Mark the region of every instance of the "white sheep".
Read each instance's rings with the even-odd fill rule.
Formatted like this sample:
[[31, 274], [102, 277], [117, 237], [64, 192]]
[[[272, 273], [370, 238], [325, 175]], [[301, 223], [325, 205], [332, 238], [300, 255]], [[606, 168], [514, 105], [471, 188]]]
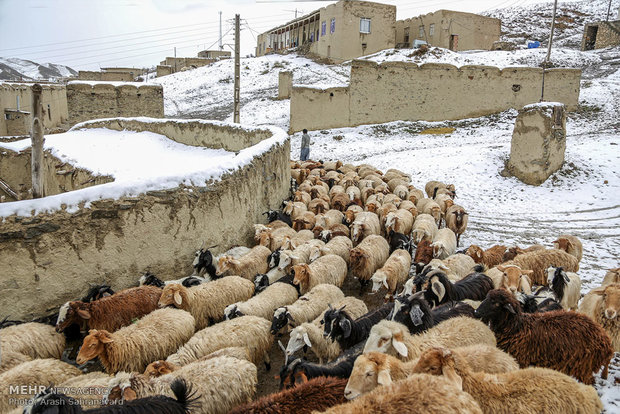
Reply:
[[268, 363], [268, 351], [273, 343], [273, 337], [270, 333], [270, 322], [263, 318], [255, 316], [244, 316], [230, 320], [221, 322], [197, 332], [182, 346], [165, 360], [178, 365], [186, 365], [222, 348], [233, 346], [246, 347], [250, 350], [251, 361], [256, 364], [260, 363], [263, 359]]
[[271, 253], [270, 249], [264, 246], [259, 245], [252, 248], [250, 252], [236, 259], [229, 256], [224, 256], [219, 259], [216, 272], [216, 276], [237, 275], [249, 280], [253, 280], [256, 274], [262, 274], [268, 272], [268, 264], [267, 259]]
[[298, 232], [292, 236], [285, 236], [282, 241], [282, 244], [278, 248], [293, 250], [302, 245], [314, 239], [314, 234], [311, 230], [303, 229]]
[[402, 209], [398, 209], [397, 211], [388, 213], [386, 217], [385, 228], [387, 235], [393, 230], [394, 232], [401, 233], [407, 235], [411, 232], [413, 226], [414, 220], [413, 214], [406, 210]]
[[601, 325], [610, 338], [615, 352], [620, 352], [620, 283], [610, 283], [610, 284], [599, 287], [592, 290], [584, 297], [578, 311], [585, 314]]
[[607, 271], [605, 276], [601, 284], [603, 286], [613, 283], [619, 283], [620, 281], [620, 268], [614, 268], [616, 269], [611, 269]]
[[435, 236], [431, 245], [433, 249], [433, 257], [440, 259], [445, 259], [449, 256], [453, 255], [456, 249], [456, 236], [454, 232], [448, 228], [443, 228], [438, 230]]
[[568, 235], [561, 235], [552, 243], [555, 249], [563, 250], [569, 254], [573, 255], [580, 262], [582, 258], [583, 252], [583, 247], [581, 242], [576, 236]]
[[325, 245], [324, 241], [312, 239], [300, 245], [294, 250], [281, 250], [278, 267], [281, 270], [289, 271], [295, 264], [310, 263], [311, 261], [311, 254], [314, 253]]
[[372, 291], [376, 293], [383, 285], [388, 291], [388, 293], [393, 295], [396, 291], [397, 287], [405, 283], [409, 274], [409, 270], [411, 265], [411, 256], [406, 250], [400, 249], [396, 249], [389, 257], [383, 266], [375, 272], [371, 278], [373, 285]]
[[558, 301], [564, 310], [577, 310], [577, 305], [581, 297], [581, 280], [577, 274], [573, 272], [566, 272], [560, 267], [550, 266], [547, 270], [547, 279], [548, 287], [540, 287], [535, 293], [536, 296], [542, 296], [549, 297]]
[[[290, 332], [289, 341], [286, 347], [285, 351], [287, 359], [305, 346], [309, 347], [318, 358], [321, 363], [325, 360], [334, 360], [341, 352], [341, 348], [338, 343], [324, 337], [323, 333], [324, 329], [321, 322], [327, 309], [325, 309], [320, 315], [311, 322], [306, 322], [299, 325]], [[367, 308], [363, 301], [353, 297], [346, 297], [341, 300], [331, 304], [331, 308], [340, 308], [344, 307], [351, 318], [356, 319], [368, 312]]]
[[336, 286], [329, 284], [319, 284], [292, 304], [288, 306], [280, 307], [273, 312], [271, 331], [274, 335], [286, 326], [293, 327], [312, 320], [319, 316], [329, 304], [337, 302], [344, 298], [344, 294], [341, 289]]
[[0, 329], [0, 347], [2, 352], [11, 351], [30, 356], [32, 359], [43, 358], [53, 358], [60, 359], [65, 347], [65, 339], [64, 335], [57, 333], [53, 326], [35, 322], [26, 323], [10, 326]]
[[322, 256], [310, 264], [300, 264], [293, 266], [294, 276], [293, 284], [300, 286], [300, 291], [303, 295], [315, 286], [324, 283], [329, 283], [341, 287], [347, 274], [347, 264], [344, 259], [337, 255], [329, 254], [331, 255]]
[[0, 348], [0, 374], [22, 363], [27, 362], [34, 359], [28, 355], [23, 354], [9, 350], [4, 350], [4, 348]]
[[56, 385], [56, 387], [66, 395], [80, 401], [81, 405], [90, 408], [96, 408], [101, 406], [103, 398], [108, 390], [110, 382], [114, 380], [115, 377], [99, 371], [95, 371], [86, 374], [77, 376], [69, 379]]
[[407, 185], [399, 184], [394, 188], [393, 193], [403, 200], [407, 200], [409, 196], [409, 192], [408, 187]]
[[[349, 237], [343, 236], [336, 236], [329, 241], [325, 246], [320, 248], [319, 254], [324, 256], [330, 254], [334, 254], [339, 256], [343, 258], [347, 264], [350, 262], [350, 250], [353, 248], [353, 244]], [[315, 257], [311, 254], [310, 259], [312, 261], [316, 260], [319, 256]]]
[[440, 259], [433, 259], [425, 266], [423, 271], [426, 271], [427, 269], [438, 270], [445, 272], [449, 279], [454, 282], [462, 279], [471, 273], [476, 264], [472, 258], [466, 254], [456, 253], [442, 260]]
[[484, 323], [469, 317], [455, 317], [444, 321], [423, 333], [418, 335], [411, 335], [407, 327], [397, 322], [384, 320], [373, 326], [364, 348], [364, 353], [373, 351], [385, 353], [399, 358], [406, 361], [418, 358], [429, 347], [448, 347], [453, 348], [477, 344], [485, 344], [491, 346], [496, 346], [496, 340], [494, 334]]
[[284, 226], [273, 229], [269, 229], [265, 231], [261, 231], [257, 239], [256, 235], [255, 238], [259, 245], [266, 247], [272, 252], [280, 248], [284, 242], [286, 237], [294, 237], [297, 233], [295, 230], [288, 226]]
[[432, 242], [438, 230], [438, 228], [435, 220], [432, 216], [428, 214], [422, 213], [417, 216], [414, 222], [412, 233], [412, 239], [417, 245], [421, 241], [425, 239]]
[[425, 198], [419, 201], [416, 205], [419, 212], [423, 214], [428, 214], [432, 216], [436, 224], [439, 225], [442, 216], [441, 211], [440, 205], [432, 199]]
[[218, 321], [224, 318], [224, 310], [228, 305], [251, 298], [254, 293], [255, 286], [253, 282], [238, 276], [228, 276], [211, 282], [188, 288], [178, 284], [165, 285], [158, 303], [160, 307], [171, 306], [187, 311], [195, 318], [196, 330], [202, 329], [215, 321]]
[[284, 204], [285, 206], [283, 210], [283, 213], [290, 216], [292, 221], [298, 218], [302, 214], [307, 211], [307, 205], [302, 202], [297, 202], [285, 201]]
[[369, 212], [361, 212], [356, 215], [354, 220], [350, 227], [351, 231], [350, 237], [354, 245], [357, 244], [365, 238], [371, 235], [381, 235], [381, 230], [379, 218], [375, 213]]
[[333, 225], [342, 223], [344, 215], [340, 210], [330, 209], [324, 213], [316, 215], [316, 225], [326, 229], [331, 227]]
[[[414, 203], [408, 200], [405, 200], [401, 202], [399, 206], [399, 210], [406, 210], [410, 212], [412, 215], [414, 221], [418, 214], [418, 211]], [[413, 222], [412, 220], [412, 224], [413, 226]]]
[[287, 283], [274, 283], [269, 286], [263, 291], [257, 295], [243, 302], [238, 302], [227, 306], [224, 312], [226, 319], [230, 319], [241, 316], [248, 315], [258, 316], [266, 319], [270, 319], [277, 308], [291, 304], [297, 300], [298, 294], [297, 289], [293, 286]]
[[195, 322], [191, 314], [183, 310], [170, 308], [156, 310], [145, 316], [133, 324], [120, 329], [113, 333], [103, 330], [97, 330], [91, 329], [85, 338], [76, 359], [77, 364], [82, 364], [98, 356], [107, 373], [115, 373], [119, 371], [142, 371], [150, 362], [167, 357], [192, 337], [194, 332]]
[[389, 256], [389, 245], [383, 236], [371, 235], [363, 240], [359, 245], [350, 251], [350, 257], [351, 273], [361, 281], [367, 281], [371, 278], [375, 271], [384, 265]]

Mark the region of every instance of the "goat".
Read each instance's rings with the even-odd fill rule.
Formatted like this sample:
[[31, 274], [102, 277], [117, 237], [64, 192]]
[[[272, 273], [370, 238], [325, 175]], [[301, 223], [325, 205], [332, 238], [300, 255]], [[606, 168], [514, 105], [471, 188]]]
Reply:
[[427, 289], [424, 295], [425, 299], [433, 306], [445, 303], [449, 301], [457, 301], [465, 299], [477, 300], [481, 300], [485, 298], [488, 292], [494, 288], [492, 280], [487, 275], [480, 273], [472, 273], [463, 279], [454, 283], [449, 280], [445, 273], [441, 272], [436, 272], [429, 277], [430, 289]]

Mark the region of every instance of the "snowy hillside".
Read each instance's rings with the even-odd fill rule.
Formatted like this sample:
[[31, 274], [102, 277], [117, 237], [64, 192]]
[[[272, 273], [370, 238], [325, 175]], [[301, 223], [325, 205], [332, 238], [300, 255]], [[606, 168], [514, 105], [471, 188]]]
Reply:
[[40, 64], [27, 60], [16, 58], [0, 58], [0, 80], [30, 81], [31, 80], [48, 80], [52, 81], [62, 78], [73, 76], [77, 76], [77, 72], [68, 66], [54, 64], [50, 63]]

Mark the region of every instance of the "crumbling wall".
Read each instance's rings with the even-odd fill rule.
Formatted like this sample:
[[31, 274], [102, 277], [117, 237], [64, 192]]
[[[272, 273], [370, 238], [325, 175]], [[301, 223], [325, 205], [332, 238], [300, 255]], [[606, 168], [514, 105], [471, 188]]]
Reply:
[[92, 84], [76, 81], [67, 83], [67, 98], [69, 121], [72, 125], [83, 121], [102, 118], [141, 116], [154, 117], [164, 117], [163, 94], [163, 89], [161, 85], [146, 85], [141, 83], [116, 85], [107, 83]]

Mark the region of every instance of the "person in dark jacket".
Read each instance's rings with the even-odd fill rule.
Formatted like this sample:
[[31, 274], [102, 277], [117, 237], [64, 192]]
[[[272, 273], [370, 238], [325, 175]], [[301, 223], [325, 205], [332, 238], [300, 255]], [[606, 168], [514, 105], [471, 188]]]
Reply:
[[305, 161], [309, 159], [310, 147], [310, 136], [308, 135], [308, 131], [307, 129], [303, 129], [303, 133], [301, 143], [301, 150], [300, 159], [301, 161]]

